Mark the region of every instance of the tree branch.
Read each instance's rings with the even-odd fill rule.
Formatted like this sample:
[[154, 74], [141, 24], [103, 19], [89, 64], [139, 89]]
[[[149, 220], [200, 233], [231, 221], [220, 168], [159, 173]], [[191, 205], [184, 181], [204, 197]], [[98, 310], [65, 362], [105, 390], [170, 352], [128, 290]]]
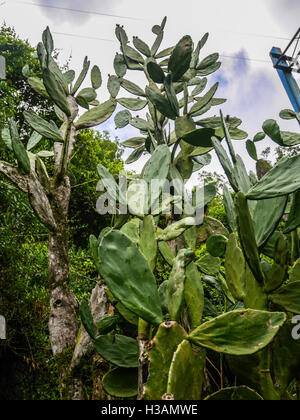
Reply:
[[[94, 321], [95, 329], [97, 324], [97, 323], [103, 316], [107, 314], [107, 301], [104, 284], [98, 283], [93, 290], [90, 301], [90, 306]], [[73, 355], [72, 361], [70, 367], [70, 372], [79, 365], [82, 359], [85, 355], [93, 350], [92, 344], [92, 340], [88, 334], [83, 326], [81, 326], [78, 337], [78, 339]]]
[[37, 216], [40, 220], [48, 229], [52, 230], [56, 230], [57, 226], [55, 221], [50, 203], [46, 194], [42, 186], [39, 181], [36, 177], [32, 172], [29, 177], [28, 186], [28, 190], [29, 200], [31, 205]]
[[60, 130], [61, 134], [64, 139], [64, 143], [56, 149], [55, 168], [55, 178], [59, 180], [63, 179], [66, 175], [71, 158], [73, 153], [76, 140], [76, 130], [75, 126], [73, 122], [76, 117], [78, 113], [78, 106], [75, 100], [71, 95], [67, 98], [69, 103], [71, 111], [71, 115], [68, 120], [64, 122]]
[[22, 191], [26, 193], [28, 193], [28, 184], [29, 176], [21, 173], [19, 169], [5, 162], [0, 161], [0, 172]]

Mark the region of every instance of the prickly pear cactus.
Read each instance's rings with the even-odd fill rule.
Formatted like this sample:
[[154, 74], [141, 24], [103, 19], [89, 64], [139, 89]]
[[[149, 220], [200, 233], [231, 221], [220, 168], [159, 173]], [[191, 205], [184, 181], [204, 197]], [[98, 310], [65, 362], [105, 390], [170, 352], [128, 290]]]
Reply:
[[[161, 205], [151, 215], [152, 197], [144, 202], [143, 211], [135, 211], [133, 219], [120, 219], [98, 240], [92, 239], [91, 243], [101, 276], [107, 287], [111, 302], [127, 319], [135, 317], [137, 345], [129, 340], [134, 350], [129, 354], [138, 365], [137, 387], [127, 392], [137, 392], [138, 399], [278, 399], [283, 396], [293, 377], [290, 363], [281, 369], [279, 350], [274, 357], [273, 350], [281, 346], [280, 338], [289, 322], [288, 313], [299, 313], [299, 284], [298, 277], [299, 239], [295, 230], [298, 225], [297, 204], [300, 185], [298, 157], [285, 158], [258, 181], [254, 173], [249, 174], [240, 156], [235, 152], [234, 141], [245, 139], [248, 135], [240, 127], [241, 119], [223, 115], [205, 118], [201, 116], [214, 106], [222, 104], [225, 100], [215, 97], [218, 82], [206, 90], [207, 76], [219, 68], [218, 53], [199, 58], [208, 37], [207, 33], [194, 48], [193, 40], [187, 34], [173, 47], [160, 51], [167, 19], [152, 28], [155, 38], [152, 46], [134, 36], [132, 46], [123, 27], [117, 26], [116, 35], [121, 47], [114, 60], [115, 76], [111, 76], [107, 85], [112, 98], [103, 107], [109, 109], [115, 102], [124, 107], [115, 117], [115, 124], [120, 129], [129, 125], [140, 131], [136, 136], [126, 140], [123, 145], [133, 150], [126, 163], [133, 163], [144, 154], [149, 154], [150, 158], [137, 178], [149, 185], [156, 178], [164, 185], [167, 181], [185, 182], [195, 172], [211, 162], [210, 150], [214, 150], [230, 184], [224, 187], [224, 200], [230, 233], [224, 228], [221, 233], [212, 229], [205, 237], [206, 247], [198, 251], [199, 227], [194, 216], [182, 212], [180, 216], [174, 215], [178, 205], [176, 194], [172, 193], [167, 202], [173, 204], [166, 218]], [[95, 338], [96, 350], [101, 354], [108, 348], [115, 349], [106, 358], [118, 367], [106, 376], [107, 387], [113, 395], [121, 394], [113, 380], [118, 381], [121, 355], [125, 349], [116, 330]], [[281, 145], [296, 144], [297, 137], [280, 132], [272, 121], [263, 125], [264, 133], [259, 133], [245, 144], [246, 149], [254, 160], [259, 161], [255, 144], [267, 135]], [[285, 236], [278, 231], [290, 194], [294, 196]], [[131, 71], [144, 72], [148, 85], [141, 88], [126, 75]], [[205, 185], [203, 191], [202, 207], [206, 206], [217, 194], [217, 188]], [[157, 262], [160, 258], [169, 265], [169, 272], [160, 283]], [[108, 191], [118, 189], [117, 182], [106, 174], [105, 178]], [[90, 118], [97, 120], [92, 108], [77, 123], [78, 128]], [[134, 200], [143, 201], [142, 194], [130, 191], [127, 197], [130, 205]], [[243, 387], [231, 382], [227, 370], [242, 380]], [[92, 91], [79, 93], [81, 101], [93, 98]], [[133, 113], [146, 108], [148, 113], [142, 118]], [[288, 276], [290, 262], [295, 263], [290, 282]], [[210, 392], [203, 393], [203, 384], [206, 380]], [[131, 94], [131, 98], [121, 97], [124, 90]], [[174, 132], [169, 127], [170, 119], [174, 122]], [[104, 175], [102, 168], [98, 168], [100, 178]], [[119, 194], [119, 205], [124, 197]], [[103, 343], [104, 349], [96, 345]]]

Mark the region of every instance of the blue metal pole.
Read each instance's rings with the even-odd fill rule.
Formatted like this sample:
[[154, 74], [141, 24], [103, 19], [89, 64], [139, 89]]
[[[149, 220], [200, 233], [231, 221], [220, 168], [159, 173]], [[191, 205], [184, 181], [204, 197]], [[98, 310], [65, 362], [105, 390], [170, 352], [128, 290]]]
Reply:
[[271, 58], [273, 65], [277, 64], [281, 68], [276, 68], [278, 74], [280, 78], [290, 100], [295, 112], [300, 113], [300, 90], [298, 85], [291, 71], [287, 62], [283, 56], [278, 64], [278, 59], [282, 53], [281, 48], [273, 47], [270, 53]]

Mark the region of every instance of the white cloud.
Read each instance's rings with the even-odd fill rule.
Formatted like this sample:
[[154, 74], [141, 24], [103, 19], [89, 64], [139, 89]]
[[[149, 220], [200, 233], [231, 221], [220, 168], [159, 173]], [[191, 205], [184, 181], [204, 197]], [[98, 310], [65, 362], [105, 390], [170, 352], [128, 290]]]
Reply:
[[[263, 121], [268, 118], [279, 119], [278, 115], [280, 110], [291, 106], [276, 72], [272, 67], [269, 52], [273, 46], [284, 48], [297, 28], [300, 4], [299, 0], [228, 0], [224, 1], [214, 0], [207, 2], [200, 0], [188, 0], [184, 2], [176, 0], [154, 0], [150, 2], [134, 0], [93, 0], [77, 1], [40, 0], [41, 3], [62, 7], [87, 10], [133, 17], [138, 20], [96, 15], [89, 15], [68, 11], [39, 7], [8, 0], [6, 4], [0, 8], [0, 19], [15, 27], [17, 33], [23, 38], [28, 38], [33, 45], [37, 44], [45, 27], [49, 25], [54, 35], [55, 45], [61, 50], [60, 59], [62, 63], [72, 54], [71, 67], [80, 72], [84, 55], [87, 55], [93, 64], [98, 64], [103, 74], [103, 85], [99, 92], [100, 101], [106, 100], [108, 96], [106, 88], [107, 75], [113, 72], [113, 59], [119, 48], [114, 32], [116, 23], [124, 25], [130, 40], [135, 34], [151, 45], [156, 37], [151, 31], [152, 26], [161, 22], [162, 18], [167, 15], [168, 19], [162, 48], [173, 45], [185, 34], [190, 34], [196, 43], [207, 30], [210, 34], [208, 42], [201, 53], [203, 57], [216, 51], [220, 52], [222, 64], [221, 70], [209, 79], [209, 86], [218, 78], [220, 82], [218, 96], [229, 99], [221, 106], [225, 114], [236, 115], [243, 120], [243, 128], [252, 136], [261, 129]], [[115, 130], [113, 118], [100, 128], [109, 130], [113, 139], [116, 135], [122, 140], [137, 135], [138, 131], [131, 127], [121, 130]], [[246, 161], [247, 166], [253, 169], [254, 163], [246, 154], [244, 141], [235, 141], [234, 146]], [[127, 78], [142, 86], [144, 82], [139, 72], [129, 72]], [[280, 120], [280, 126], [291, 131], [299, 129], [295, 123]], [[208, 169], [220, 171], [219, 163], [214, 159]], [[268, 139], [258, 145], [259, 151], [268, 144]], [[220, 108], [216, 106], [210, 114], [218, 114]], [[140, 161], [137, 165], [133, 164], [129, 168], [141, 168]], [[84, 37], [100, 38], [102, 39], [88, 39]], [[125, 90], [122, 95], [127, 96]]]
[[78, 25], [84, 25], [93, 17], [93, 13], [114, 14], [114, 7], [120, 0], [100, 0], [90, 0], [86, 1], [78, 0], [39, 0], [38, 3], [43, 14], [54, 22], [62, 24], [64, 22], [72, 22]]

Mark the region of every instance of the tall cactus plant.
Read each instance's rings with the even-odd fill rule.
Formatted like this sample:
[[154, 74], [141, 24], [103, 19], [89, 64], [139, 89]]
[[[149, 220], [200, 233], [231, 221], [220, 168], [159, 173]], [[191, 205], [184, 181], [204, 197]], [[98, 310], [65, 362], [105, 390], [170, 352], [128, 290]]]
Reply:
[[[78, 130], [99, 125], [111, 116], [117, 104], [114, 95], [107, 102], [98, 103], [96, 90], [100, 87], [102, 82], [101, 73], [97, 65], [91, 69], [91, 87], [81, 89], [91, 63], [85, 58], [82, 70], [76, 81], [74, 70], [62, 72], [53, 57], [54, 43], [48, 27], [43, 34], [42, 40], [37, 47], [37, 52], [42, 70], [42, 79], [32, 76], [28, 66], [24, 67], [23, 72], [34, 91], [52, 101], [57, 117], [60, 122], [60, 128], [52, 121], [47, 121], [31, 110], [24, 111], [24, 116], [27, 123], [29, 136], [23, 133], [19, 133], [16, 123], [11, 119], [2, 132], [2, 138], [8, 148], [14, 155], [15, 165], [0, 161], [0, 170], [15, 186], [28, 195], [30, 203], [37, 216], [49, 232], [49, 265], [50, 311], [49, 326], [51, 347], [54, 355], [63, 358], [65, 353], [75, 346], [79, 326], [77, 318], [77, 302], [69, 287], [69, 269], [67, 220], [71, 189], [68, 173], [68, 169], [74, 150]], [[44, 139], [50, 140], [51, 150], [34, 153], [34, 149]], [[54, 164], [53, 174], [49, 174], [43, 161], [43, 157], [52, 157]], [[86, 112], [78, 118], [80, 107], [87, 108]], [[24, 145], [24, 140], [27, 136], [27, 146]]]
[[[273, 382], [271, 367], [271, 343], [279, 343], [289, 324], [287, 313], [297, 310], [298, 297], [290, 299], [297, 285], [281, 286], [286, 277], [287, 265], [286, 241], [282, 238], [273, 244], [274, 264], [262, 263], [260, 253], [271, 237], [286, 207], [286, 195], [300, 188], [295, 180], [292, 187], [283, 181], [281, 169], [258, 183], [254, 176], [249, 177], [241, 158], [236, 154], [231, 139], [244, 139], [248, 135], [238, 128], [241, 123], [240, 119], [221, 116], [195, 120], [213, 106], [222, 103], [223, 99], [213, 98], [218, 84], [213, 85], [203, 96], [197, 96], [205, 89], [207, 81], [205, 76], [219, 68], [218, 54], [213, 54], [199, 61], [199, 53], [207, 39], [207, 33], [194, 49], [190, 36], [183, 37], [176, 46], [159, 52], [166, 22], [165, 18], [161, 25], [155, 25], [152, 30], [156, 37], [152, 48], [135, 36], [132, 47], [128, 45], [128, 38], [123, 28], [117, 25], [116, 34], [120, 42], [121, 54], [117, 54], [114, 62], [117, 77], [111, 80], [138, 98], [121, 98], [116, 101], [127, 109], [119, 112], [115, 118], [116, 126], [121, 128], [129, 124], [140, 130], [140, 135], [127, 140], [122, 144], [134, 149], [126, 163], [135, 162], [144, 152], [152, 155], [138, 176], [148, 184], [156, 178], [164, 182], [174, 179], [187, 180], [193, 172], [208, 163], [207, 153], [214, 148], [236, 196], [235, 202], [226, 188], [225, 199], [231, 234], [213, 234], [207, 242], [208, 253], [199, 257], [196, 248], [198, 229], [194, 217], [171, 217], [169, 225], [165, 226], [161, 207], [155, 214], [151, 214], [148, 200], [143, 212], [135, 213], [133, 219], [117, 218], [111, 228], [101, 232], [99, 238], [91, 237], [91, 247], [97, 267], [107, 287], [108, 296], [123, 317], [137, 327], [137, 339], [117, 335], [113, 323], [106, 335], [99, 329], [91, 333], [95, 349], [115, 366], [103, 379], [103, 386], [115, 397], [136, 396], [140, 399], [201, 399], [203, 385], [208, 371], [207, 364], [214, 366], [220, 377], [220, 392], [206, 399], [225, 399], [236, 394], [238, 399], [277, 399], [282, 395]], [[255, 379], [245, 384], [255, 389], [234, 386], [224, 389], [223, 362], [229, 364], [236, 376], [242, 361], [250, 365]], [[212, 306], [208, 306], [205, 291], [206, 284], [213, 284], [224, 297], [224, 313], [220, 313]], [[159, 254], [171, 268], [169, 278], [160, 284], [155, 280], [157, 258]], [[145, 72], [148, 84], [144, 90], [124, 77], [128, 69]], [[98, 166], [98, 171], [108, 190], [118, 189], [116, 183]], [[268, 196], [266, 182], [275, 190], [275, 178], [281, 180], [283, 191]], [[213, 199], [216, 191], [208, 185], [204, 189], [203, 206]], [[134, 116], [129, 112], [147, 107], [146, 119]], [[208, 359], [211, 353], [220, 357], [220, 370]], [[277, 360], [277, 370], [283, 381], [288, 382], [286, 371], [281, 371]], [[130, 386], [120, 389], [119, 383], [124, 384], [124, 376], [128, 375]], [[177, 248], [169, 245], [179, 236], [183, 240]], [[92, 321], [90, 309], [85, 307], [83, 322], [88, 318]], [[229, 157], [222, 144], [223, 138], [228, 145]], [[258, 208], [252, 199], [263, 199]], [[260, 210], [266, 215], [264, 221], [259, 218]], [[225, 257], [225, 273], [220, 265]], [[125, 198], [119, 193], [119, 203]], [[169, 126], [169, 120], [174, 127], [174, 132]], [[124, 348], [128, 342], [128, 353]]]
[[[292, 335], [293, 325], [291, 321], [293, 314], [300, 314], [300, 283], [294, 267], [297, 267], [299, 255], [299, 241], [297, 229], [299, 225], [299, 208], [297, 203], [299, 155], [283, 158], [259, 180], [248, 174], [239, 156], [232, 152], [231, 159], [213, 138], [215, 149], [221, 164], [227, 169], [226, 175], [235, 193], [235, 203], [226, 189], [224, 191], [224, 200], [232, 232], [226, 248], [225, 263], [227, 285], [233, 296], [247, 308], [272, 311], [280, 309], [287, 314], [288, 319], [278, 335], [269, 346], [252, 357], [235, 358], [230, 356], [228, 360], [233, 373], [245, 384], [252, 386], [266, 399], [286, 399], [288, 385], [294, 380], [299, 381], [298, 371], [300, 366], [299, 351], [299, 342], [293, 340]], [[263, 132], [258, 133], [253, 140], [248, 140], [246, 144], [247, 151], [252, 158], [258, 161], [256, 143], [267, 135], [280, 146], [294, 146], [300, 143], [300, 134], [281, 131], [275, 120], [266, 120], [263, 125]], [[285, 110], [279, 114], [284, 118], [299, 118], [298, 114]], [[226, 139], [230, 151], [232, 151], [230, 135], [227, 131]], [[286, 346], [291, 351], [286, 356], [283, 350]], [[245, 364], [249, 370], [245, 375]], [[224, 128], [227, 124], [223, 119]], [[237, 232], [239, 239], [235, 238]]]

